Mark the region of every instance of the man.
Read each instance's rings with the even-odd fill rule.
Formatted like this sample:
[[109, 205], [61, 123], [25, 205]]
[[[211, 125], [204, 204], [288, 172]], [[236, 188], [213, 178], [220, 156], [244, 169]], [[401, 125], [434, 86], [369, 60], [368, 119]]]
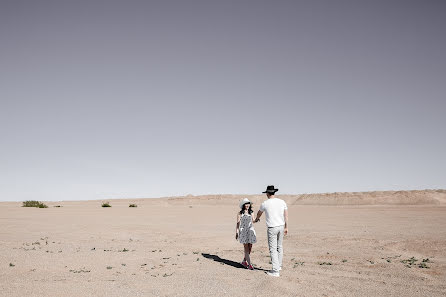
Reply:
[[277, 277], [281, 276], [279, 272], [282, 268], [283, 250], [283, 238], [288, 232], [288, 212], [286, 203], [281, 199], [274, 197], [274, 194], [279, 190], [270, 184], [264, 192], [269, 200], [265, 200], [261, 205], [256, 217], [255, 222], [258, 222], [264, 211], [266, 214], [267, 236], [272, 266], [272, 270], [265, 273], [271, 276]]

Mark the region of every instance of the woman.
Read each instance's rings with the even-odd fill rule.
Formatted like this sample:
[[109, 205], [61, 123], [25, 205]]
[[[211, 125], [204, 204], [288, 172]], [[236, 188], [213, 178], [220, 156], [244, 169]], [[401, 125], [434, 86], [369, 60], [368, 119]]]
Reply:
[[256, 243], [256, 233], [253, 224], [254, 220], [252, 215], [253, 211], [252, 209], [251, 202], [245, 197], [239, 204], [241, 210], [237, 214], [236, 237], [244, 246], [244, 258], [241, 263], [244, 267], [253, 271], [253, 267], [251, 263], [250, 255], [252, 248], [252, 244]]

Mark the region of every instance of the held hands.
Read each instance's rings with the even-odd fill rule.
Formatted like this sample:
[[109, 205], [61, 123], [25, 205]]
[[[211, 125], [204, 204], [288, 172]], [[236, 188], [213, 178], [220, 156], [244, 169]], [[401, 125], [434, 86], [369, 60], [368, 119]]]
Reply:
[[256, 223], [260, 221], [260, 219], [258, 217], [255, 221], [254, 219], [254, 223]]
[[287, 235], [288, 233], [288, 228], [286, 228], [288, 227], [284, 228], [284, 235]]
[[236, 234], [235, 239], [237, 240], [239, 235], [237, 231]]

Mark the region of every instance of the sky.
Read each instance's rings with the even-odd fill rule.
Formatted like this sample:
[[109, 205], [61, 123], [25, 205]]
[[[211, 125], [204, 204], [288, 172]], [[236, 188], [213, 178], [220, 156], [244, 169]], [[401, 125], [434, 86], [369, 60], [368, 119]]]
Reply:
[[438, 0], [416, 1], [317, 1], [211, 1], [156, 1], [112, 0], [40, 1], [0, 0], [0, 201], [42, 200], [46, 201], [152, 197], [229, 193], [236, 194], [260, 194], [270, 183], [279, 188], [279, 194], [446, 188], [446, 2]]

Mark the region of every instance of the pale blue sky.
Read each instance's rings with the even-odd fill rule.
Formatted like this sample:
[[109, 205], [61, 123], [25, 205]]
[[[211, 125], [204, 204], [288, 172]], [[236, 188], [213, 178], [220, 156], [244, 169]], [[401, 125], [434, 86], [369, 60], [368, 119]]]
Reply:
[[446, 188], [446, 39], [446, 3], [441, 1], [39, 1], [0, 1], [0, 201], [99, 199], [217, 193], [260, 193], [269, 184], [275, 184], [282, 193], [297, 193], [402, 189]]

